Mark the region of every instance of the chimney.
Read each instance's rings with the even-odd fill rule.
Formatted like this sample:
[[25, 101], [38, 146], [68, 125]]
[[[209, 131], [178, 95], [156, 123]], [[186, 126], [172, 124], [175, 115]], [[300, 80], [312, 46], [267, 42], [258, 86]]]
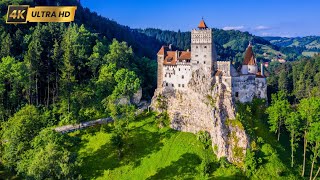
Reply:
[[262, 60], [261, 65], [261, 76], [264, 76], [264, 62]]
[[169, 44], [169, 49], [172, 50], [172, 44]]
[[179, 56], [178, 57], [179, 53], [177, 49], [175, 54], [176, 56], [176, 60], [177, 60]]

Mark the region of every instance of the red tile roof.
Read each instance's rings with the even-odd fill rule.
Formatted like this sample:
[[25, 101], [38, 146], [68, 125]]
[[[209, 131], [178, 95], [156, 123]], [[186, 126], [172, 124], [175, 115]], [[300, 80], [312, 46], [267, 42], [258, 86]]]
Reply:
[[168, 46], [162, 46], [158, 52], [157, 55], [164, 55], [164, 60], [163, 64], [166, 65], [176, 65], [177, 61], [180, 60], [190, 60], [191, 58], [191, 52], [189, 51], [168, 51], [170, 50]]
[[185, 51], [180, 51], [179, 54], [178, 60], [187, 60], [191, 59], [191, 52]]
[[175, 53], [177, 52], [174, 51], [167, 51], [166, 53], [167, 55], [165, 56], [164, 63], [162, 64], [169, 65], [176, 65], [176, 61], [177, 61]]
[[252, 49], [252, 45], [250, 43], [246, 51], [245, 56], [243, 63], [243, 65], [256, 65], [256, 62], [254, 54]]
[[170, 50], [169, 49], [169, 47], [167, 46], [162, 46], [158, 52], [157, 55], [165, 55], [166, 51]]

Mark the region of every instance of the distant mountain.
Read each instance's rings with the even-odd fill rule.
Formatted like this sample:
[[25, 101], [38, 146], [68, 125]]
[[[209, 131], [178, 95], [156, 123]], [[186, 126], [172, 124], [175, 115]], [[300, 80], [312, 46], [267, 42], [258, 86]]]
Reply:
[[308, 36], [304, 37], [295, 37], [291, 38], [285, 37], [263, 37], [264, 39], [277, 46], [284, 48], [290, 48], [288, 47], [295, 49], [299, 51], [301, 51], [302, 55], [307, 56], [311, 56], [315, 54], [316, 53], [320, 52], [320, 36]]

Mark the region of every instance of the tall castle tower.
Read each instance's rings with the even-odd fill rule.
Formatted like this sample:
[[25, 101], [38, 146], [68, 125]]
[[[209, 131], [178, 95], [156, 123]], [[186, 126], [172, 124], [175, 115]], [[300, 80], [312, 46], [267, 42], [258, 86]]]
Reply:
[[191, 58], [191, 63], [192, 71], [194, 71], [200, 68], [201, 68], [206, 72], [204, 73], [209, 73], [212, 75], [217, 69], [217, 55], [212, 35], [212, 29], [207, 27], [207, 26], [203, 19], [199, 22], [198, 29], [193, 29], [191, 33], [191, 51], [192, 49]]

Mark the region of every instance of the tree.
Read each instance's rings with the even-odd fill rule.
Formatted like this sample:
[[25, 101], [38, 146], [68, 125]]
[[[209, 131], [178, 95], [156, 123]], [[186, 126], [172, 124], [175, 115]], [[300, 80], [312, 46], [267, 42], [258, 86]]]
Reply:
[[21, 160], [18, 165], [17, 169], [19, 174], [23, 174], [26, 178], [39, 179], [45, 179], [49, 178], [58, 179], [74, 179], [79, 177], [78, 174], [77, 168], [79, 164], [76, 159], [77, 159], [76, 153], [69, 151], [73, 143], [68, 135], [60, 134], [51, 129], [44, 129], [35, 137], [31, 143], [32, 144], [32, 148], [24, 153]]
[[30, 72], [29, 77], [29, 88], [28, 92], [29, 98], [29, 104], [33, 104], [38, 105], [39, 103], [39, 91], [38, 87], [40, 72], [39, 73], [41, 59], [41, 55], [43, 51], [43, 48], [41, 44], [41, 26], [38, 24], [35, 28], [31, 37], [31, 40], [28, 46], [28, 51], [26, 55], [24, 56], [25, 62], [26, 63], [28, 67]]
[[298, 106], [298, 111], [302, 120], [302, 128], [304, 132], [304, 144], [303, 163], [302, 171], [301, 175], [304, 176], [305, 171], [306, 157], [306, 153], [309, 141], [309, 139], [308, 141], [310, 127], [313, 122], [319, 122], [320, 120], [319, 111], [320, 113], [320, 98], [312, 97], [310, 98], [306, 98], [301, 100]]
[[122, 154], [123, 144], [124, 144], [122, 135], [120, 133], [116, 132], [111, 138], [111, 144], [116, 148], [117, 148], [118, 154], [118, 158], [120, 161]]
[[28, 70], [24, 62], [19, 62], [15, 59], [12, 57], [9, 56], [2, 58], [0, 64], [0, 100], [1, 114], [2, 120], [6, 120], [8, 116], [10, 116], [14, 113], [16, 108], [19, 104], [24, 102], [23, 97], [24, 92], [27, 88], [28, 82], [27, 78], [28, 76]]
[[277, 133], [279, 133], [278, 134], [277, 138], [279, 142], [281, 128], [284, 122], [288, 115], [291, 110], [290, 104], [286, 98], [285, 93], [286, 92], [280, 91], [276, 94], [274, 94], [273, 93], [272, 98], [271, 106], [268, 107], [266, 112], [269, 114], [269, 119], [268, 121], [270, 125], [270, 131]]
[[54, 90], [53, 103], [56, 101], [59, 95], [59, 83], [60, 79], [59, 70], [61, 68], [62, 64], [62, 50], [58, 41], [58, 40], [55, 39], [54, 45], [53, 48], [53, 52], [51, 57], [54, 65], [54, 72], [55, 86]]
[[255, 156], [255, 152], [248, 149], [246, 152], [246, 156], [244, 165], [245, 171], [247, 176], [249, 177], [256, 171], [258, 164]]
[[299, 137], [299, 132], [301, 124], [299, 116], [300, 115], [296, 112], [291, 112], [287, 118], [286, 117], [285, 124], [287, 129], [290, 133], [290, 137], [291, 137], [290, 141], [291, 149], [291, 167], [293, 167], [294, 161], [294, 152], [295, 152], [298, 145], [297, 140], [298, 135]]
[[2, 41], [1, 43], [0, 58], [8, 56], [12, 55], [11, 54], [11, 50], [13, 46], [12, 44], [13, 44], [11, 37], [12, 36], [8, 33], [9, 34], [3, 33], [1, 36]]
[[140, 85], [140, 80], [134, 72], [127, 69], [119, 69], [121, 70], [117, 71], [114, 77], [117, 84], [113, 92], [113, 95], [116, 96], [128, 96], [130, 97], [139, 89]]
[[311, 146], [311, 150], [313, 154], [311, 159], [312, 159], [310, 174], [310, 180], [315, 180], [318, 175], [320, 171], [320, 165], [319, 167], [316, 174], [313, 177], [313, 171], [315, 163], [318, 157], [320, 157], [320, 122], [313, 122], [310, 126], [308, 135], [309, 143]]
[[97, 93], [101, 100], [102, 99], [103, 99], [111, 94], [116, 84], [116, 82], [114, 76], [115, 75], [117, 71], [116, 68], [116, 64], [112, 63], [106, 65], [103, 65], [101, 68], [99, 72], [98, 80], [95, 83], [97, 87]]
[[115, 39], [113, 39], [112, 44], [109, 45], [109, 53], [104, 56], [104, 60], [109, 63], [115, 63], [117, 68], [117, 69], [124, 68], [128, 68], [129, 66], [129, 62], [132, 61], [134, 55], [131, 47], [128, 47], [126, 42], [122, 42], [120, 43]]
[[89, 62], [87, 64], [90, 68], [94, 76], [95, 77], [98, 72], [98, 68], [99, 70], [103, 64], [104, 66], [105, 62], [104, 63], [103, 58], [106, 54], [108, 49], [108, 47], [101, 42], [97, 40], [96, 43], [97, 44], [93, 47], [93, 51], [89, 58]]
[[16, 166], [21, 159], [23, 153], [31, 148], [31, 141], [45, 125], [41, 120], [39, 111], [32, 105], [27, 105], [17, 112], [14, 116], [9, 118], [8, 121], [3, 124], [3, 130], [2, 128], [3, 133], [1, 138], [4, 143], [4, 147], [3, 151], [2, 158], [4, 165], [12, 169]]
[[62, 45], [64, 50], [63, 57], [63, 66], [61, 72], [62, 70], [61, 80], [64, 96], [67, 100], [67, 112], [68, 122], [71, 110], [71, 103], [70, 101], [71, 97], [71, 93], [73, 89], [73, 86], [76, 81], [75, 74], [75, 56], [73, 52], [73, 39], [76, 33], [73, 27], [69, 27], [66, 33], [65, 33]]

